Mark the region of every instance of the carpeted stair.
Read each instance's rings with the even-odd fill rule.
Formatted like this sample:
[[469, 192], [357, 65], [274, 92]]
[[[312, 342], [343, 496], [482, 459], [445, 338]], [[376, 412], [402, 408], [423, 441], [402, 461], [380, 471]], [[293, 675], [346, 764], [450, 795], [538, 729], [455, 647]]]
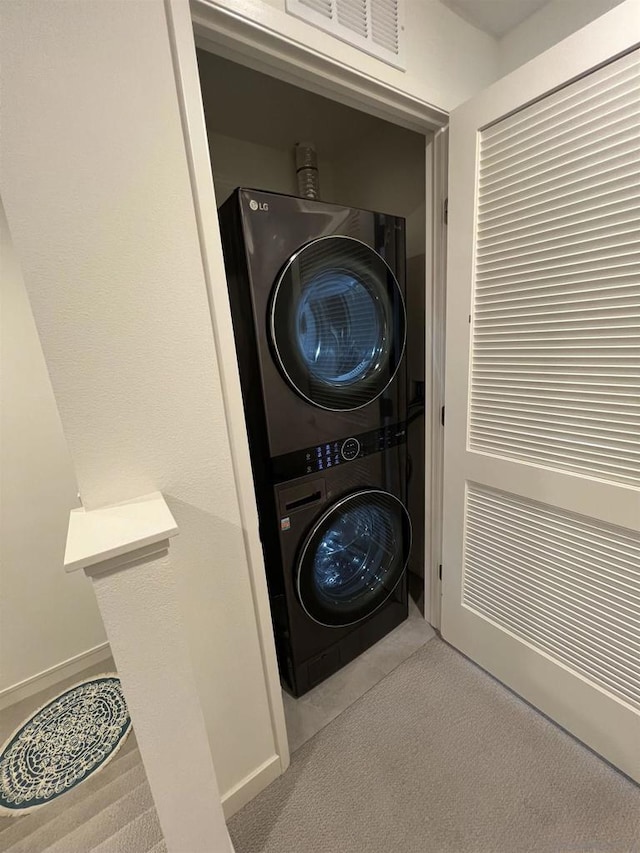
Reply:
[[139, 752], [132, 734], [121, 751], [106, 768], [84, 782], [73, 790], [32, 814], [21, 817], [0, 819], [0, 851], [6, 853], [107, 853], [162, 853], [166, 850]]

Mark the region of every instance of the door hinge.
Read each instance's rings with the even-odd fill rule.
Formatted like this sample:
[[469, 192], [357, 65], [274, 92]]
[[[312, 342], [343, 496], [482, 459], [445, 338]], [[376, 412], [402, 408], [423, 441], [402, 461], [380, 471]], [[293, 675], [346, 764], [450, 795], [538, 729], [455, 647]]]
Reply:
[[440, 564], [438, 568], [438, 574], [439, 580], [442, 580], [442, 564]]
[[443, 220], [445, 225], [448, 225], [448, 217], [449, 209], [448, 198], [445, 198], [443, 208]]
[[442, 406], [441, 409], [441, 423], [443, 427], [445, 424], [445, 406]]

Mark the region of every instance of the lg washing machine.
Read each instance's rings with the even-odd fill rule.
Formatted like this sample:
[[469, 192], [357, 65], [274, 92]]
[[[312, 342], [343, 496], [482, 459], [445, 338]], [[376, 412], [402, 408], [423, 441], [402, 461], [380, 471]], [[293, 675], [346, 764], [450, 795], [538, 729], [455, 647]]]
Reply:
[[260, 525], [280, 671], [285, 686], [298, 697], [359, 654], [407, 617], [406, 567], [411, 545], [411, 525], [406, 506], [406, 404], [405, 224], [403, 218], [278, 194], [239, 188], [220, 209], [221, 231]]

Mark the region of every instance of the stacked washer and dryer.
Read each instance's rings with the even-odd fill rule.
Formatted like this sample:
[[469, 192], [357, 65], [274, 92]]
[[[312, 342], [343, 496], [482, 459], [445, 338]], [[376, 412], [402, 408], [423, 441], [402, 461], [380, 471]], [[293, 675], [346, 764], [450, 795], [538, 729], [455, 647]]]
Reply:
[[406, 505], [407, 475], [406, 439], [407, 397], [404, 351], [406, 338], [405, 287], [405, 224], [402, 218], [279, 194], [239, 189], [220, 208], [220, 221], [262, 541], [280, 671], [284, 686], [298, 697], [346, 664], [408, 617], [407, 567], [411, 544], [411, 524]]

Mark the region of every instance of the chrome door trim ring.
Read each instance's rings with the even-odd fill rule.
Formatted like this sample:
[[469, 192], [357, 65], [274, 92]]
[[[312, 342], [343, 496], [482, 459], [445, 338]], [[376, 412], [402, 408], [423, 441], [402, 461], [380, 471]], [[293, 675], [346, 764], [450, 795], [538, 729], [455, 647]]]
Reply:
[[[405, 299], [397, 279], [390, 267], [382, 256], [373, 248], [357, 238], [337, 234], [313, 239], [299, 248], [289, 259], [280, 273], [272, 292], [269, 309], [269, 327], [271, 342], [276, 355], [279, 367], [286, 377], [289, 385], [295, 392], [312, 405], [327, 411], [336, 412], [355, 411], [361, 409], [370, 404], [380, 397], [393, 381], [405, 355], [407, 332], [407, 319]], [[404, 323], [402, 347], [394, 370], [385, 386], [373, 397], [362, 404], [351, 408], [334, 408], [320, 404], [308, 397], [295, 383], [287, 370], [279, 350], [275, 330], [275, 308], [279, 292], [284, 278], [301, 253], [320, 242], [334, 239], [349, 240], [364, 247], [375, 254], [386, 267], [397, 289], [402, 307]]]

